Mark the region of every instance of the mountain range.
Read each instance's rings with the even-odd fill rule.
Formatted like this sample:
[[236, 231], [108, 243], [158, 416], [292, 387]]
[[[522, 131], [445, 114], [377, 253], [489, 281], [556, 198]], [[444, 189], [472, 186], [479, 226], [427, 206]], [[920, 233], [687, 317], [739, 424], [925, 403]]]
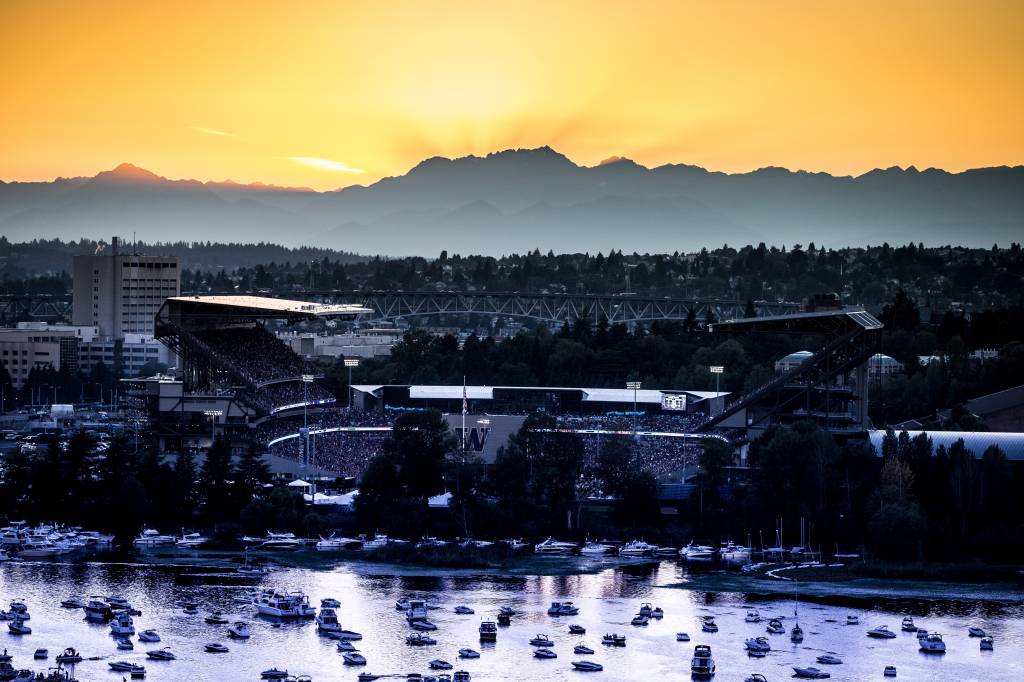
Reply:
[[595, 166], [580, 166], [547, 146], [452, 159], [437, 157], [422, 161], [407, 173], [368, 185], [324, 192], [268, 185], [171, 180], [127, 163], [92, 177], [60, 178], [51, 182], [0, 182], [0, 233], [12, 241], [54, 237], [108, 239], [114, 235], [152, 241], [188, 240], [277, 243], [288, 246], [308, 245], [366, 254], [434, 256], [441, 251], [498, 255], [537, 249], [559, 252], [605, 251], [668, 252], [763, 242], [773, 245], [813, 242], [831, 247], [915, 241], [931, 245], [957, 244], [979, 247], [1020, 241], [1024, 231], [1024, 166], [982, 168], [953, 173], [938, 169], [886, 168], [851, 177], [770, 167], [733, 175], [678, 163], [649, 168], [617, 156]]

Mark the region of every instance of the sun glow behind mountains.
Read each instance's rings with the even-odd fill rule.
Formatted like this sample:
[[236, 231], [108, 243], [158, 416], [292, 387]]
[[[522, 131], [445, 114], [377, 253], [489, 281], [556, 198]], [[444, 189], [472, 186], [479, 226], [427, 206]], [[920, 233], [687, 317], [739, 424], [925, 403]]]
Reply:
[[0, 178], [47, 179], [60, 175], [90, 175], [128, 160], [171, 177], [269, 182], [325, 189], [402, 173], [426, 156], [481, 154], [497, 149], [551, 145], [588, 166], [618, 154], [648, 165], [679, 161], [732, 172], [770, 165], [853, 174], [891, 165], [940, 166], [951, 170], [1024, 161], [1024, 40], [1024, 2], [864, 1], [855, 3], [759, 2], [410, 2], [366, 3], [340, 2], [13, 2], [0, 3], [0, 84], [5, 95], [0, 117]]

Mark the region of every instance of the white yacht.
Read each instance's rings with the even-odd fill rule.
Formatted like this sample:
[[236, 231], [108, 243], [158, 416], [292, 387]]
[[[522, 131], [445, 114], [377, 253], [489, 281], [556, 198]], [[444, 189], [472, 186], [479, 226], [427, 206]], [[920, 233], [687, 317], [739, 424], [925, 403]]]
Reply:
[[751, 559], [751, 548], [740, 545], [737, 545], [730, 541], [722, 548], [720, 554], [722, 562], [731, 565], [743, 565], [749, 563]]
[[762, 651], [766, 652], [771, 650], [770, 641], [765, 637], [762, 636], [754, 638], [748, 638], [745, 642], [745, 648], [749, 651]]
[[912, 617], [908, 616], [903, 618], [901, 625], [902, 631], [907, 632], [917, 632], [917, 627], [914, 622]]
[[364, 655], [357, 651], [349, 651], [342, 654], [344, 665], [366, 665], [367, 661]]
[[586, 660], [581, 660], [577, 661], [572, 661], [572, 666], [577, 670], [592, 672], [598, 672], [603, 670], [603, 666], [595, 662]]
[[340, 608], [341, 604], [337, 599], [331, 598], [330, 597], [321, 599], [321, 608], [327, 608], [336, 609]]
[[795, 673], [794, 677], [806, 679], [822, 679], [829, 678], [831, 674], [814, 667], [808, 667], [792, 666]]
[[558, 616], [571, 616], [578, 615], [579, 609], [571, 601], [561, 602], [556, 601], [551, 603], [551, 604], [547, 611], [547, 615]]
[[161, 534], [156, 530], [144, 528], [142, 532], [134, 539], [133, 544], [137, 546], [151, 547], [151, 546], [174, 545], [178, 539], [174, 536]]
[[553, 555], [565, 555], [573, 553], [577, 547], [576, 543], [555, 540], [554, 538], [550, 537], [534, 546], [534, 550], [536, 554]]
[[750, 623], [758, 623], [762, 621], [762, 619], [759, 613], [756, 609], [752, 609], [747, 612], [745, 618], [745, 622]]
[[480, 653], [470, 648], [463, 648], [458, 650], [459, 658], [468, 659], [475, 659], [480, 657]]
[[241, 621], [236, 622], [228, 628], [228, 635], [233, 638], [238, 639], [246, 639], [250, 637], [250, 630], [248, 624]]
[[615, 547], [612, 545], [604, 543], [587, 541], [580, 550], [580, 555], [591, 556], [603, 556], [611, 554], [615, 551]]
[[683, 642], [690, 642], [690, 636], [685, 632], [677, 632], [676, 637], [676, 641]]
[[872, 629], [867, 632], [867, 636], [874, 638], [888, 639], [895, 638], [896, 634], [888, 629], [888, 627], [883, 625]]
[[512, 538], [501, 541], [502, 543], [508, 546], [511, 550], [516, 551], [528, 548], [529, 544], [520, 538]]
[[714, 548], [709, 546], [693, 544], [692, 540], [689, 544], [679, 550], [680, 556], [689, 563], [709, 563], [713, 561], [715, 554]]
[[785, 629], [780, 619], [776, 618], [773, 618], [769, 620], [766, 630], [769, 634], [785, 634]]
[[156, 630], [151, 629], [147, 629], [138, 633], [138, 638], [140, 642], [152, 643], [162, 641], [159, 635]]
[[926, 653], [946, 653], [946, 647], [941, 635], [937, 633], [929, 633], [926, 637], [919, 639], [919, 651]]
[[181, 537], [175, 543], [178, 547], [187, 548], [194, 548], [199, 547], [208, 542], [208, 538], [198, 533], [183, 533]]
[[460, 546], [464, 548], [475, 548], [479, 549], [488, 547], [493, 545], [494, 543], [490, 541], [469, 538], [460, 542]]
[[994, 641], [992, 637], [987, 636], [980, 639], [980, 650], [985, 651], [994, 651]]
[[339, 537], [333, 534], [327, 538], [321, 537], [315, 546], [318, 551], [337, 551], [351, 549], [358, 549], [363, 546], [362, 542], [356, 538]]
[[372, 539], [361, 536], [362, 542], [362, 549], [369, 550], [378, 549], [387, 546], [389, 543], [389, 536], [377, 533]]
[[284, 618], [306, 617], [311, 618], [316, 616], [316, 610], [309, 605], [308, 597], [301, 593], [295, 593], [283, 594], [275, 592], [261, 594], [255, 603], [258, 613], [269, 616]]
[[635, 540], [626, 543], [619, 548], [619, 556], [651, 556], [657, 547], [641, 540]]
[[341, 626], [336, 615], [336, 611], [332, 608], [322, 608], [315, 618], [318, 632], [326, 634], [340, 630]]
[[419, 621], [428, 621], [428, 605], [426, 600], [418, 599], [409, 599], [407, 603], [406, 614], [407, 621], [411, 623]]
[[171, 661], [176, 659], [176, 657], [168, 647], [163, 649], [147, 651], [146, 653], [149, 658], [162, 661]]
[[846, 625], [859, 625], [859, 617], [856, 615], [848, 615], [846, 618]]
[[277, 533], [268, 531], [266, 537], [261, 544], [261, 548], [277, 550], [292, 550], [300, 548], [304, 543], [291, 532]]
[[46, 558], [56, 556], [62, 553], [65, 549], [49, 540], [42, 539], [40, 540], [26, 540], [17, 555], [22, 558]]
[[709, 678], [715, 675], [716, 667], [712, 655], [710, 646], [704, 645], [696, 645], [691, 662], [691, 675], [695, 678]]
[[61, 602], [61, 606], [65, 608], [81, 609], [85, 608], [86, 604], [85, 600], [78, 596], [66, 599]]
[[121, 611], [110, 621], [110, 630], [112, 635], [120, 636], [135, 635], [135, 630], [132, 618], [127, 611]]
[[454, 613], [461, 615], [472, 615], [476, 612], [471, 608], [463, 605], [459, 605], [453, 608]]
[[843, 663], [842, 659], [838, 656], [832, 653], [828, 653], [817, 656], [816, 662], [821, 664], [836, 665]]

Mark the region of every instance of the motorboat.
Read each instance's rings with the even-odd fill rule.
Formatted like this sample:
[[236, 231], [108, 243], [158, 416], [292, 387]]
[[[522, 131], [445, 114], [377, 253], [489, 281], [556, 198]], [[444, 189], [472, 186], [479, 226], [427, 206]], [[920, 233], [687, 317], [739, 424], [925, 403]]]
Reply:
[[690, 642], [690, 636], [685, 632], [676, 632], [676, 641], [681, 642]]
[[647, 626], [649, 623], [649, 617], [638, 614], [633, 617], [631, 621], [631, 625], [636, 626]]
[[127, 651], [134, 650], [134, 645], [130, 639], [117, 639], [117, 649]]
[[888, 627], [883, 625], [867, 631], [867, 636], [874, 638], [879, 638], [888, 639], [895, 638], [896, 634], [888, 629]]
[[582, 671], [593, 672], [598, 672], [603, 670], [603, 666], [600, 664], [592, 661], [582, 660], [577, 661], [572, 661], [571, 663], [574, 669]]
[[342, 641], [358, 641], [363, 639], [362, 634], [357, 632], [344, 629], [340, 629], [325, 633], [332, 639]]
[[161, 534], [156, 530], [144, 528], [140, 534], [133, 540], [133, 545], [144, 547], [149, 547], [165, 545], [172, 545], [176, 543], [177, 539], [174, 535], [169, 535]]
[[110, 622], [110, 630], [112, 635], [119, 636], [126, 636], [135, 634], [135, 630], [133, 621], [130, 615], [124, 611], [120, 611]]
[[145, 642], [149, 643], [162, 641], [157, 631], [151, 629], [147, 629], [142, 631], [138, 633], [138, 638], [140, 642]]
[[150, 659], [161, 661], [171, 661], [176, 659], [176, 657], [168, 647], [163, 649], [147, 651], [146, 654]]
[[258, 614], [281, 618], [292, 618], [303, 617], [314, 618], [317, 611], [309, 605], [308, 596], [298, 592], [286, 594], [270, 592], [261, 595], [255, 602]]
[[937, 653], [944, 654], [946, 651], [946, 647], [941, 635], [937, 633], [931, 633], [919, 640], [919, 650], [924, 653]]
[[336, 609], [340, 608], [341, 604], [337, 599], [331, 598], [325, 598], [321, 599], [320, 608], [329, 608]]
[[560, 541], [550, 537], [534, 546], [535, 553], [545, 555], [567, 555], [573, 553], [577, 547], [576, 543]]
[[653, 552], [654, 556], [663, 557], [672, 557], [677, 555], [678, 551], [675, 547], [669, 546], [655, 546]]
[[969, 636], [974, 637], [985, 637], [986, 635], [985, 631], [981, 628], [977, 627], [969, 627]]
[[834, 665], [842, 664], [843, 662], [841, 658], [834, 654], [830, 653], [826, 653], [821, 655], [817, 657], [816, 662], [821, 664]]
[[410, 626], [415, 630], [420, 631], [435, 631], [438, 629], [436, 624], [427, 620], [418, 620], [410, 622]]
[[498, 625], [505, 626], [509, 626], [511, 623], [511, 617], [508, 613], [500, 612], [497, 617], [497, 621]]
[[702, 631], [710, 633], [718, 632], [718, 627], [715, 621], [713, 616], [705, 616], [702, 621]]
[[655, 607], [651, 612], [650, 618], [661, 620], [664, 616], [664, 610], [660, 607]]
[[580, 554], [586, 556], [603, 556], [612, 554], [615, 550], [614, 546], [609, 544], [587, 541], [580, 549]]
[[689, 563], [710, 563], [714, 560], [716, 552], [714, 548], [710, 546], [694, 544], [692, 541], [678, 551], [681, 558]]
[[470, 682], [471, 676], [468, 671], [461, 670], [453, 673], [452, 682]]
[[366, 665], [367, 661], [364, 655], [358, 651], [350, 651], [342, 653], [343, 663], [346, 665]]
[[130, 612], [132, 608], [129, 602], [122, 596], [113, 595], [105, 597], [113, 612], [122, 611], [126, 611]]
[[579, 655], [589, 655], [594, 654], [594, 650], [582, 644], [574, 646], [574, 654]]
[[16, 619], [9, 623], [8, 626], [10, 634], [15, 635], [27, 635], [32, 633], [32, 629], [27, 625], [25, 625], [23, 620], [20, 619]]
[[994, 641], [992, 637], [987, 636], [980, 639], [980, 650], [986, 651], [984, 650], [990, 651], [994, 650]]
[[554, 642], [547, 637], [546, 635], [542, 634], [538, 634], [533, 638], [529, 641], [530, 645], [537, 647], [550, 647], [554, 645]]
[[349, 640], [336, 640], [336, 649], [340, 652], [356, 651], [357, 649], [353, 643]]
[[62, 547], [48, 540], [28, 540], [23, 544], [18, 552], [18, 556], [22, 558], [47, 558], [56, 556], [64, 552]]
[[449, 662], [443, 659], [433, 659], [428, 664], [430, 669], [439, 670], [449, 670], [453, 668], [453, 665]]
[[183, 612], [188, 615], [194, 615], [198, 614], [198, 607], [194, 606], [186, 606], [183, 608]]
[[762, 674], [754, 673], [745, 678], [744, 682], [767, 682], [767, 678]]
[[619, 635], [615, 633], [610, 634], [605, 634], [602, 638], [602, 644], [608, 646], [626, 646], [626, 637], [623, 635]]
[[382, 548], [389, 544], [389, 539], [387, 535], [377, 534], [371, 539], [362, 536], [361, 544], [361, 548], [365, 550], [372, 550]]
[[652, 607], [650, 603], [643, 603], [638, 611], [638, 615], [650, 618], [653, 611]]
[[55, 657], [56, 662], [59, 664], [74, 664], [79, 663], [84, 660], [80, 653], [73, 648], [66, 648], [63, 652]]
[[321, 633], [330, 633], [342, 629], [337, 617], [336, 612], [333, 608], [322, 608], [319, 613], [315, 618], [317, 631]]
[[468, 659], [475, 659], [480, 657], [480, 653], [475, 650], [468, 648], [463, 648], [458, 650], [459, 658]]
[[494, 543], [490, 541], [467, 538], [460, 543], [460, 546], [465, 549], [481, 549], [492, 546]]
[[207, 624], [216, 625], [222, 625], [230, 622], [228, 618], [224, 616], [222, 611], [217, 610], [208, 614], [204, 619]]
[[578, 615], [579, 609], [571, 601], [561, 602], [556, 601], [551, 603], [551, 604], [547, 611], [548, 615], [555, 616], [571, 616]]
[[371, 673], [367, 673], [363, 672], [365, 673], [360, 673], [357, 677], [357, 682], [373, 682], [381, 677]]
[[220, 643], [215, 642], [211, 642], [204, 645], [204, 650], [209, 653], [226, 653], [229, 651], [228, 647]]
[[795, 673], [794, 677], [805, 679], [824, 679], [830, 677], [830, 673], [821, 670], [814, 667], [804, 667], [794, 666], [793, 669]]
[[490, 621], [483, 621], [479, 627], [479, 638], [481, 642], [496, 642], [497, 636], [497, 627], [495, 623]]
[[582, 626], [577, 624], [569, 624], [568, 630], [570, 634], [576, 634], [581, 635], [586, 633], [586, 629]]
[[426, 536], [413, 546], [418, 549], [429, 548], [437, 548], [446, 546], [450, 543], [436, 537]]
[[[228, 636], [237, 639], [246, 639], [250, 637], [251, 633], [248, 624], [241, 621], [237, 621], [228, 628]], [[141, 633], [140, 638], [141, 640]]]
[[856, 615], [848, 615], [846, 618], [846, 625], [859, 625], [859, 617]]
[[776, 618], [773, 618], [769, 620], [766, 630], [769, 634], [785, 634], [785, 629], [780, 619]]
[[529, 544], [520, 538], [510, 538], [502, 541], [502, 545], [503, 544], [507, 545], [511, 550], [516, 551], [522, 550], [528, 548]]
[[804, 638], [804, 634], [802, 629], [799, 624], [795, 624], [791, 630], [790, 637], [792, 643], [798, 643], [802, 642]]
[[280, 670], [276, 668], [272, 668], [261, 672], [261, 678], [269, 680], [281, 680], [289, 677], [287, 670]]
[[548, 659], [552, 659], [557, 657], [556, 653], [550, 649], [545, 647], [541, 647], [535, 649], [533, 653], [536, 658]]
[[80, 597], [73, 597], [64, 600], [60, 603], [62, 607], [72, 609], [84, 609], [86, 606], [86, 601]]
[[409, 623], [417, 621], [426, 621], [428, 617], [428, 606], [426, 601], [421, 599], [410, 599], [407, 601], [406, 618]]
[[435, 645], [437, 643], [435, 639], [425, 634], [417, 632], [406, 637], [406, 644], [413, 646]]
[[626, 543], [619, 548], [619, 555], [628, 557], [643, 556], [651, 556], [657, 548], [656, 546], [645, 542], [641, 540], [635, 540]]
[[198, 533], [189, 533], [187, 534], [183, 534], [175, 543], [178, 547], [185, 548], [196, 548], [201, 546], [209, 541], [210, 539]]
[[715, 675], [716, 667], [712, 655], [710, 646], [706, 645], [696, 645], [691, 662], [691, 675], [695, 678], [709, 678]]
[[918, 639], [925, 638], [928, 634], [928, 632], [926, 628], [922, 628], [918, 627], [916, 631], [916, 635]]
[[897, 672], [896, 667], [891, 665], [885, 667], [883, 671], [883, 676], [888, 677], [897, 677]]
[[476, 612], [471, 608], [463, 605], [459, 605], [454, 608], [454, 613], [461, 615], [472, 615]]
[[762, 619], [758, 611], [756, 609], [748, 611], [745, 617], [745, 622], [750, 623], [758, 623], [762, 621]]
[[720, 550], [720, 556], [723, 563], [734, 566], [746, 564], [750, 562], [752, 552], [750, 548], [741, 545], [737, 545], [730, 541]]
[[321, 537], [314, 547], [319, 551], [330, 551], [353, 550], [360, 549], [363, 545], [362, 541], [356, 538], [338, 537], [333, 534], [327, 538]]
[[48, 658], [48, 649], [40, 648], [35, 650], [33, 657], [36, 660], [42, 660]]
[[913, 618], [909, 616], [903, 618], [901, 625], [902, 631], [907, 632], [917, 632], [917, 627], [914, 623]]
[[101, 597], [91, 597], [84, 608], [86, 620], [95, 622], [106, 622], [113, 616], [113, 612], [109, 604]]
[[764, 651], [766, 652], [771, 650], [770, 641], [765, 637], [761, 636], [754, 638], [749, 638], [745, 640], [745, 647], [749, 653], [749, 651]]
[[499, 610], [499, 615], [505, 615], [510, 616], [515, 615], [515, 611], [509, 606], [502, 606]]
[[109, 668], [115, 672], [130, 673], [132, 677], [140, 677], [145, 674], [145, 670], [144, 666], [126, 661], [117, 661], [108, 663]]
[[268, 531], [266, 538], [263, 539], [260, 548], [264, 549], [279, 550], [294, 550], [299, 548], [303, 545], [303, 541], [290, 532], [278, 533]]

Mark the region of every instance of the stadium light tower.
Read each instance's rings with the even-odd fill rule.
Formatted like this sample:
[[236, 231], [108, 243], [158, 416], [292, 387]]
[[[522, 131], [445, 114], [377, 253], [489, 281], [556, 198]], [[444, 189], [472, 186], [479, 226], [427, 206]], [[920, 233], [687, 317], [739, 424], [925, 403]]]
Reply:
[[709, 369], [710, 373], [714, 374], [716, 379], [716, 402], [720, 391], [720, 377], [724, 372], [724, 366], [710, 366]]
[[633, 390], [634, 394], [633, 411], [633, 434], [635, 439], [636, 434], [637, 420], [637, 393], [643, 383], [639, 381], [630, 381], [626, 383], [626, 388]]
[[352, 369], [359, 366], [359, 358], [344, 358], [344, 365], [348, 370], [348, 396], [347, 407], [350, 409], [352, 405], [352, 398], [353, 394], [352, 387]]
[[311, 374], [302, 374], [301, 378], [303, 385], [304, 394], [303, 405], [303, 414], [304, 420], [302, 432], [304, 437], [304, 451], [303, 466], [304, 474], [310, 455], [309, 444], [308, 415], [308, 387], [313, 381], [315, 377]]
[[210, 418], [211, 422], [211, 448], [215, 441], [215, 430], [217, 417], [223, 416], [223, 411], [218, 409], [212, 409], [210, 410], [205, 410], [203, 414]]

